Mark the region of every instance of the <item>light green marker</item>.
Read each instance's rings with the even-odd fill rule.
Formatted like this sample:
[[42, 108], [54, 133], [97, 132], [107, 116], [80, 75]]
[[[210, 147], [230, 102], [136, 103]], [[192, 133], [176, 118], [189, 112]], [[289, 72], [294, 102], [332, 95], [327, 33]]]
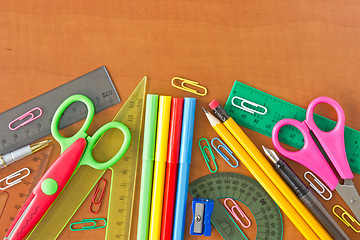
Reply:
[[156, 132], [157, 120], [158, 104], [159, 96], [157, 95], [147, 94], [146, 104], [145, 121], [144, 133], [143, 144], [143, 160], [142, 164], [141, 185], [140, 191], [139, 210], [138, 222], [137, 237], [138, 240], [147, 240], [149, 235], [150, 209], [152, 188], [153, 170], [155, 155]]

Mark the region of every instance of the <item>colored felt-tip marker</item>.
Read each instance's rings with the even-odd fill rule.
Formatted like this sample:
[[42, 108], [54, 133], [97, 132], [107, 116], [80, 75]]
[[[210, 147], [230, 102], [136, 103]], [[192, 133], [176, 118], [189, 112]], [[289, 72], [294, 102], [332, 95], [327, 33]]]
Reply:
[[156, 131], [157, 121], [158, 105], [159, 95], [147, 94], [146, 103], [145, 119], [145, 123], [143, 143], [143, 154], [141, 181], [139, 207], [138, 225], [137, 232], [137, 240], [147, 240], [149, 235], [150, 209], [152, 188], [153, 176], [153, 170], [155, 155]]
[[181, 98], [173, 98], [172, 100], [171, 111], [168, 150], [166, 172], [164, 195], [163, 210], [162, 219], [161, 236], [160, 240], [172, 240], [173, 225], [175, 200], [177, 177], [179, 156], [180, 148], [181, 132], [182, 124], [183, 106], [184, 100]]
[[149, 240], [156, 240], [160, 239], [163, 199], [165, 178], [166, 164], [168, 145], [168, 139], [170, 118], [171, 100], [171, 96], [160, 96], [159, 102], [158, 115], [158, 120], [156, 142], [155, 158], [154, 173], [152, 194], [151, 209], [150, 219]]
[[175, 205], [175, 213], [173, 227], [173, 240], [184, 240], [184, 232], [186, 211], [186, 207], [188, 191], [188, 186], [190, 166], [191, 162], [192, 148], [194, 126], [195, 114], [196, 98], [184, 98], [183, 121], [182, 125], [180, 150], [179, 163], [178, 178]]

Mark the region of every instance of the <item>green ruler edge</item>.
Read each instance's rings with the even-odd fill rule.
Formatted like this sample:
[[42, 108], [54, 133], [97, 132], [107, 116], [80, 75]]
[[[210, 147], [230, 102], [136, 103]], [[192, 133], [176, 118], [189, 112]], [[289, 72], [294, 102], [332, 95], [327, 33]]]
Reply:
[[[302, 108], [247, 85], [237, 81], [236, 80], [225, 105], [225, 109], [228, 113], [238, 124], [265, 135], [271, 137], [273, 126], [279, 121], [286, 118], [290, 118], [302, 121], [306, 119], [306, 109]], [[360, 132], [348, 127], [345, 127], [345, 143], [348, 160], [352, 171], [360, 174]], [[298, 149], [302, 148], [304, 141], [302, 134], [296, 129], [290, 126], [285, 126], [280, 129], [279, 140], [282, 142]], [[267, 108], [267, 113], [263, 115], [255, 113], [254, 114], [236, 107], [232, 105], [232, 98], [236, 96], [245, 99], [265, 107]], [[324, 131], [329, 131], [335, 127], [336, 122], [322, 116], [314, 114], [314, 120], [319, 128]], [[242, 100], [236, 99], [238, 105]]]

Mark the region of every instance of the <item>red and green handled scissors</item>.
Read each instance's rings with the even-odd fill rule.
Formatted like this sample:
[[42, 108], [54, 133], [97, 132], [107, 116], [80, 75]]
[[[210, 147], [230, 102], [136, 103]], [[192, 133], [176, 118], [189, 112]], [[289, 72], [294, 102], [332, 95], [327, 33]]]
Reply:
[[[62, 153], [47, 171], [35, 187], [11, 225], [4, 239], [19, 240], [24, 239], [27, 235], [37, 224], [42, 218], [63, 190], [73, 175], [80, 166], [87, 165], [93, 168], [101, 170], [107, 169], [119, 161], [126, 152], [130, 144], [131, 136], [129, 129], [123, 124], [119, 122], [109, 122], [96, 131], [93, 136], [88, 136], [86, 132], [90, 126], [95, 113], [95, 109], [91, 100], [85, 96], [81, 95], [73, 95], [67, 99], [60, 105], [55, 114], [51, 126], [51, 131], [53, 136], [60, 144]], [[71, 137], [67, 138], [60, 135], [58, 127], [61, 117], [66, 109], [73, 103], [78, 101], [83, 102], [86, 106], [88, 111], [86, 119], [80, 130]], [[92, 153], [94, 146], [101, 136], [107, 131], [114, 128], [122, 131], [124, 138], [123, 144], [118, 151], [112, 158], [105, 162], [98, 162], [93, 158]]]

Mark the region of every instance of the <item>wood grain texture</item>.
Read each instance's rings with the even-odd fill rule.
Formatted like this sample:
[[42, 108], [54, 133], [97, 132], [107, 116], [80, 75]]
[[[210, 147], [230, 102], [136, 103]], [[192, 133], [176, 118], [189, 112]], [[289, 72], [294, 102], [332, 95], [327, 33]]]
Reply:
[[[4, 111], [103, 65], [107, 67], [123, 102], [127, 98], [145, 74], [149, 77], [148, 93], [171, 95], [177, 97], [194, 96], [171, 87], [170, 80], [175, 76], [196, 80], [207, 87], [209, 91], [207, 96], [198, 98], [190, 182], [209, 173], [196, 143], [202, 137], [215, 137], [215, 133], [207, 123], [200, 107], [205, 106], [214, 98], [224, 104], [234, 81], [238, 80], [305, 108], [313, 98], [323, 95], [335, 98], [345, 110], [347, 126], [360, 130], [359, 92], [360, 32], [360, 3], [354, 0], [334, 1], [315, 0], [263, 1], [258, 0], [224, 1], [208, 0], [148, 1], [140, 0], [126, 1], [92, 0], [64, 1], [54, 0], [22, 1], [18, 0], [8, 1], [0, 0], [0, 112]], [[61, 234], [60, 239], [103, 239], [104, 230], [86, 231], [75, 234], [67, 229]], [[104, 123], [111, 120], [119, 109], [120, 104], [96, 115], [91, 131], [93, 132]], [[302, 239], [301, 234], [284, 215], [284, 240]], [[272, 146], [270, 139], [252, 131], [245, 129], [258, 147], [262, 144]], [[191, 221], [191, 197], [189, 194], [185, 239], [201, 239], [188, 234]], [[135, 202], [131, 240], [136, 237], [137, 201]], [[81, 208], [73, 218], [75, 222], [88, 214], [87, 206]], [[334, 199], [324, 204], [330, 210], [335, 203], [344, 204], [335, 193]], [[219, 160], [219, 171], [234, 171], [220, 160]], [[288, 161], [299, 174], [306, 170], [298, 164]], [[250, 176], [241, 164], [235, 171]], [[340, 223], [353, 240], [357, 235]], [[220, 236], [214, 228], [212, 236], [205, 239], [219, 239]], [[59, 146], [55, 144], [53, 161], [59, 153]], [[360, 187], [359, 175], [355, 175], [355, 183]], [[65, 131], [71, 131], [79, 127], [78, 123]], [[254, 240], [254, 229], [249, 228], [250, 234]], [[106, 208], [100, 214], [105, 217]]]

